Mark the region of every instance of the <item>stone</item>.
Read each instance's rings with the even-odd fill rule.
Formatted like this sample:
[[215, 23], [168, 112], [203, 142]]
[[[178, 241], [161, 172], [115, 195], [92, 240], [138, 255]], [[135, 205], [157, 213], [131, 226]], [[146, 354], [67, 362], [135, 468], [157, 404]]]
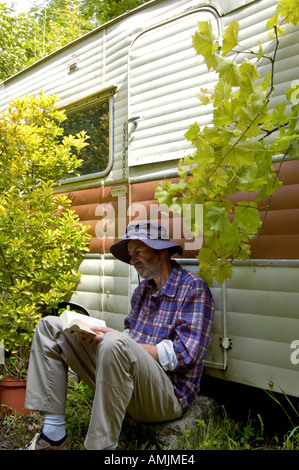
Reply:
[[197, 439], [198, 424], [199, 419], [207, 425], [212, 417], [215, 417], [219, 411], [219, 405], [217, 401], [205, 395], [198, 394], [195, 398], [187, 412], [180, 418], [172, 421], [157, 423], [147, 423], [134, 421], [130, 416], [126, 416], [123, 428], [123, 433], [127, 436], [137, 436], [142, 439], [147, 440], [152, 444], [156, 445], [157, 449], [163, 449], [180, 450], [184, 443], [184, 438], [188, 438], [188, 446], [192, 445], [192, 439]]

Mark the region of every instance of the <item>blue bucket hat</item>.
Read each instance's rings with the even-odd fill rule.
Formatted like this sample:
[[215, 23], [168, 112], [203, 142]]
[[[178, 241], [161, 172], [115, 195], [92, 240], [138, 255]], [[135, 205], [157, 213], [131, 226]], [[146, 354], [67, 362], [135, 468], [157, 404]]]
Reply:
[[118, 259], [129, 264], [131, 257], [128, 252], [127, 246], [128, 240], [140, 240], [148, 246], [156, 250], [168, 249], [170, 255], [177, 253], [182, 256], [183, 250], [179, 244], [170, 242], [166, 228], [160, 224], [152, 222], [139, 222], [130, 224], [127, 228], [124, 239], [112, 245], [110, 248], [111, 253]]

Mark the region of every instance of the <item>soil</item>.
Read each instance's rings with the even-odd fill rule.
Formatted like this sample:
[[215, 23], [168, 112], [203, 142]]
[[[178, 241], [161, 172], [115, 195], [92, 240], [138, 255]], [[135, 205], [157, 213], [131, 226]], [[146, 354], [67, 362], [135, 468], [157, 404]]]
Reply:
[[42, 424], [42, 419], [39, 413], [32, 413], [28, 415], [22, 415], [19, 413], [10, 413], [4, 414], [3, 412], [0, 416], [0, 450], [15, 450], [31, 441], [35, 433], [39, 432]]

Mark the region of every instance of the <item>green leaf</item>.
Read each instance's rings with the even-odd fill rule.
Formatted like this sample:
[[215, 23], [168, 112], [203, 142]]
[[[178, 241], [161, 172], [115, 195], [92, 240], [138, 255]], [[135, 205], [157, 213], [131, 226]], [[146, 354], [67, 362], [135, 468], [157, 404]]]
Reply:
[[238, 45], [239, 23], [235, 21], [232, 21], [228, 26], [226, 29], [225, 33], [223, 35], [222, 54], [224, 56], [229, 52], [237, 45]]
[[190, 204], [184, 205], [183, 209], [183, 213], [184, 221], [186, 228], [190, 229], [196, 238], [199, 234], [203, 234], [203, 208], [201, 204], [196, 204], [194, 200]]
[[225, 211], [225, 207], [210, 206], [207, 212], [207, 216], [206, 216], [210, 223], [210, 226], [212, 230], [223, 231], [227, 229], [229, 223]]
[[227, 126], [231, 124], [234, 120], [235, 118], [235, 114], [236, 102], [234, 101], [223, 101], [214, 111], [213, 119], [213, 123], [216, 128], [218, 128], [222, 126]]
[[285, 111], [286, 109], [286, 103], [279, 103], [273, 110], [272, 112], [271, 119], [273, 126], [282, 126], [288, 121], [288, 117]]
[[211, 249], [206, 247], [202, 247], [199, 251], [198, 258], [197, 256], [200, 266], [200, 267], [205, 269], [210, 267], [217, 263], [218, 259], [214, 252]]
[[220, 78], [215, 86], [215, 90], [214, 103], [213, 101], [214, 107], [218, 107], [219, 106], [225, 101], [229, 101], [231, 98], [232, 89], [231, 85], [221, 79]]
[[258, 42], [258, 45], [259, 47], [257, 56], [258, 60], [258, 61], [264, 56], [264, 52], [261, 44], [259, 40]]
[[215, 160], [213, 149], [209, 144], [209, 143], [205, 141], [204, 142], [203, 138], [199, 149], [195, 152], [193, 156], [194, 160], [198, 165], [200, 170], [202, 171], [203, 170], [210, 164]]
[[293, 104], [298, 103], [299, 97], [299, 85], [298, 83], [294, 85], [293, 85], [286, 91], [286, 95], [289, 101], [291, 101]]
[[291, 135], [285, 135], [281, 137], [277, 137], [277, 142], [284, 142], [294, 140], [299, 138], [299, 134], [293, 134]]
[[235, 219], [239, 226], [245, 233], [254, 235], [258, 229], [262, 224], [258, 209], [253, 207], [249, 207], [245, 204], [236, 206], [234, 211]]
[[213, 182], [213, 185], [218, 186], [223, 188], [227, 187], [228, 181], [230, 179], [228, 174], [225, 169], [224, 169], [220, 167], [214, 171], [210, 173], [209, 179], [212, 184]]
[[243, 75], [249, 77], [252, 82], [254, 82], [260, 78], [260, 75], [255, 65], [252, 63], [246, 58], [245, 58], [243, 62], [240, 66], [240, 70], [242, 74]]
[[248, 143], [248, 150], [246, 147], [246, 143], [242, 144], [241, 142], [239, 145], [233, 148], [230, 148], [226, 155], [225, 162], [227, 164], [234, 168], [239, 168], [243, 166], [243, 165], [250, 166], [252, 165], [253, 161], [254, 155], [250, 148], [250, 146]]
[[213, 275], [219, 284], [223, 284], [224, 281], [229, 278], [230, 279], [232, 278], [233, 272], [233, 267], [231, 263], [226, 263], [226, 264], [218, 266], [213, 269]]
[[209, 287], [212, 287], [213, 285], [213, 273], [212, 269], [203, 268], [200, 268], [198, 272], [199, 276], [206, 282]]
[[196, 121], [194, 124], [191, 124], [188, 130], [185, 134], [185, 138], [189, 141], [193, 143], [193, 145], [196, 145], [198, 141], [198, 136], [200, 132], [200, 127]]
[[277, 13], [271, 17], [267, 22], [267, 29], [271, 29], [278, 24], [278, 15]]
[[216, 69], [216, 72], [218, 72], [220, 78], [228, 83], [229, 85], [234, 86], [239, 86], [241, 82], [242, 78], [240, 71], [240, 66], [233, 61], [232, 62], [219, 56], [218, 57], [218, 61]]
[[214, 42], [214, 36], [212, 32], [212, 27], [211, 23], [205, 22], [198, 22], [198, 31], [196, 31], [192, 37], [192, 43], [195, 50], [197, 54], [201, 55], [205, 58], [211, 57], [218, 47]]
[[211, 99], [211, 97], [207, 95], [208, 90], [206, 89], [201, 88], [201, 89], [197, 96], [200, 101], [201, 101], [203, 105], [206, 105], [210, 103]]
[[172, 204], [173, 200], [173, 196], [170, 194], [169, 194], [167, 190], [157, 190], [156, 192], [156, 196], [159, 202], [159, 205], [163, 206], [164, 205], [169, 206]]

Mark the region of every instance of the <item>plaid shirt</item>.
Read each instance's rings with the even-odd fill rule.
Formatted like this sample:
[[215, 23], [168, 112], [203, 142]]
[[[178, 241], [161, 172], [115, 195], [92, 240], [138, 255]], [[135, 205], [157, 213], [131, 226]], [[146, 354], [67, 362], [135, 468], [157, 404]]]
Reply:
[[143, 280], [134, 291], [131, 302], [131, 310], [125, 321], [125, 328], [129, 330], [129, 335], [137, 342], [156, 345], [165, 339], [173, 341], [173, 347], [177, 360], [177, 365], [174, 370], [166, 372], [171, 378], [176, 396], [180, 401], [184, 410], [188, 409], [195, 395], [199, 391], [204, 359], [209, 345], [214, 309], [214, 303], [210, 290], [202, 279], [197, 275], [183, 269], [173, 260], [173, 269], [167, 282], [160, 292], [155, 292], [152, 281]]

